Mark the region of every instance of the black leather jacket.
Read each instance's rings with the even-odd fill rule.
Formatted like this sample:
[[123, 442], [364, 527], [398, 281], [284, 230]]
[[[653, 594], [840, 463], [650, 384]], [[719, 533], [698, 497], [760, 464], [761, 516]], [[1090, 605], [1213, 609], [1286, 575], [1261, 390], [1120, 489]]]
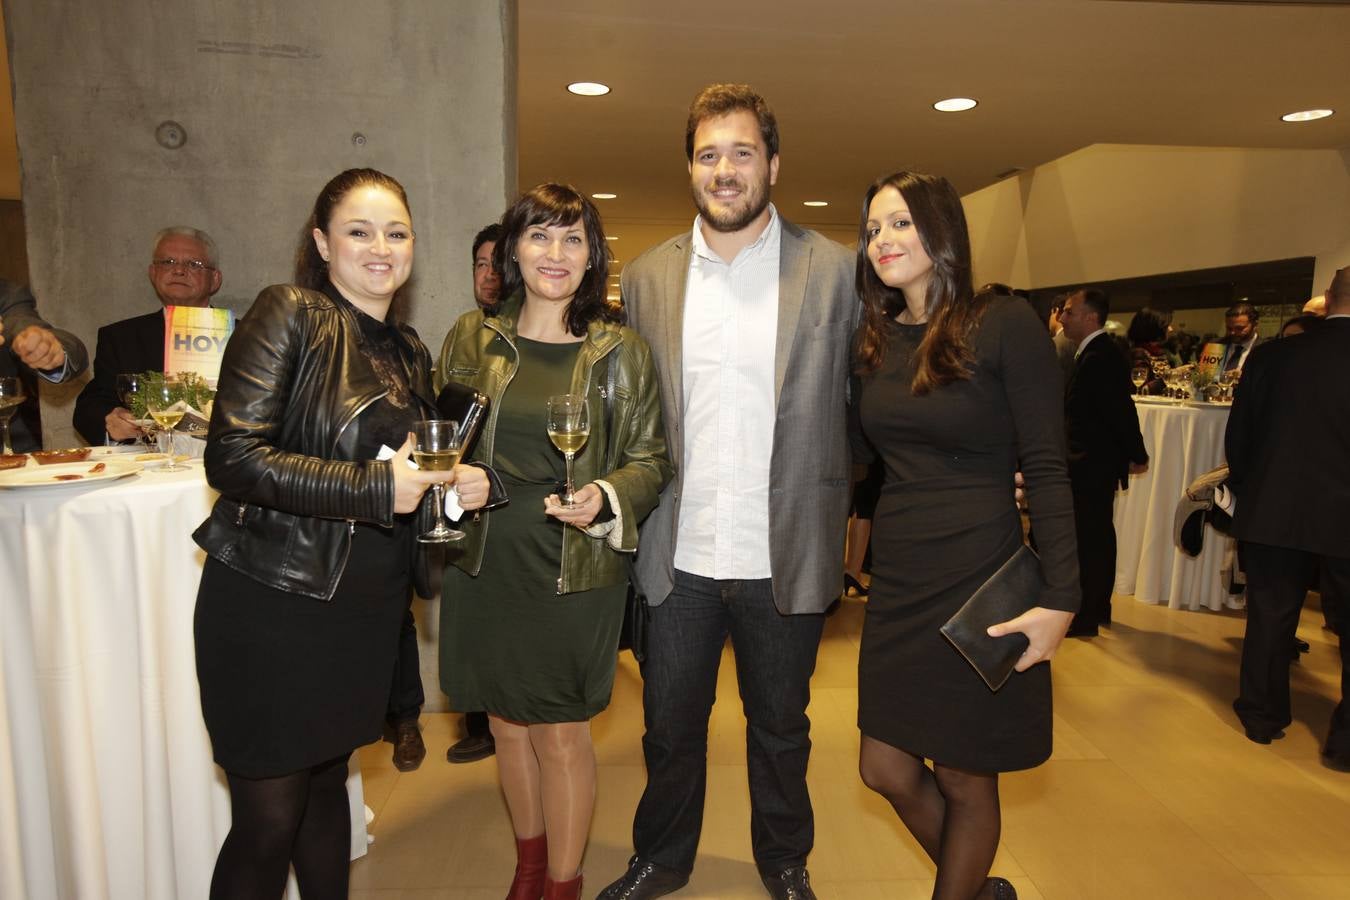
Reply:
[[[287, 284], [264, 288], [230, 339], [224, 355], [205, 456], [207, 481], [221, 493], [209, 518], [192, 537], [213, 558], [268, 585], [305, 596], [330, 600], [343, 573], [355, 522], [389, 526], [393, 523], [394, 481], [390, 462], [356, 459], [361, 411], [388, 393], [358, 346], [359, 326], [354, 313], [323, 294]], [[411, 327], [399, 325], [401, 336], [416, 352], [416, 364], [406, 374], [413, 394], [425, 405], [425, 414], [434, 415], [429, 353]], [[412, 542], [414, 582], [420, 594], [432, 596], [424, 553]], [[428, 491], [417, 516], [419, 533], [431, 525], [433, 491]]]

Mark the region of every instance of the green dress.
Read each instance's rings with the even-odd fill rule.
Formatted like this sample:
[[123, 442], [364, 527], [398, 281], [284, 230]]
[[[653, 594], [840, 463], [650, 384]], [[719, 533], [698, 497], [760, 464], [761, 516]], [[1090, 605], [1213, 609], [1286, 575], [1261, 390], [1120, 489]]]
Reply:
[[517, 338], [520, 366], [498, 405], [493, 464], [511, 500], [491, 513], [480, 572], [474, 577], [452, 565], [445, 570], [439, 647], [441, 683], [455, 711], [484, 711], [518, 723], [550, 723], [588, 720], [608, 706], [614, 678], [618, 639], [627, 592], [626, 583], [557, 595], [564, 525], [544, 513], [544, 500], [565, 478], [565, 462], [546, 434], [546, 398], [566, 391], [582, 343], [551, 344]]

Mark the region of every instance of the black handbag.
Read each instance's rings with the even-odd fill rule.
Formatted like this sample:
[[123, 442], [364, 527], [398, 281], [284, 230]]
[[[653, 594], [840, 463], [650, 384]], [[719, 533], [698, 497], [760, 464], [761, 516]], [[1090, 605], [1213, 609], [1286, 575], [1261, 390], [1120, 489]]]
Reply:
[[[647, 654], [647, 635], [650, 610], [636, 575], [632, 554], [623, 554], [628, 574], [628, 589], [623, 622], [619, 633], [619, 650], [630, 650], [639, 663], [644, 662]], [[615, 459], [615, 451], [613, 435], [613, 409], [616, 378], [615, 350], [607, 357], [607, 372], [603, 395], [605, 432], [608, 443], [604, 472], [612, 472]]]
[[1028, 546], [1022, 545], [967, 601], [940, 629], [942, 634], [976, 671], [992, 691], [998, 691], [1012, 674], [1016, 663], [1029, 644], [1027, 637], [1020, 632], [992, 638], [986, 630], [989, 626], [1013, 619], [1039, 604], [1046, 591], [1039, 558]]
[[473, 387], [452, 381], [444, 386], [436, 398], [437, 411], [442, 418], [459, 422], [459, 431], [461, 454], [461, 459], [468, 459], [484, 415], [488, 409], [490, 398]]

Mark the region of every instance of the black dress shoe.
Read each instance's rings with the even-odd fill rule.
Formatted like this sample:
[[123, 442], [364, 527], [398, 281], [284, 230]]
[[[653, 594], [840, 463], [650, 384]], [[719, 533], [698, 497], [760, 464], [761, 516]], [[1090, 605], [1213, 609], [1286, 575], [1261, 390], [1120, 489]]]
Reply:
[[846, 596], [867, 597], [869, 588], [858, 580], [854, 578], [851, 574], [845, 573], [844, 578], [845, 588], [844, 592]]
[[397, 723], [394, 727], [394, 740], [393, 763], [400, 772], [408, 772], [417, 770], [427, 753], [416, 719]]
[[1346, 773], [1350, 773], [1350, 752], [1343, 751], [1337, 752], [1329, 751], [1324, 749], [1321, 754], [1321, 763], [1327, 768], [1339, 772]]
[[792, 866], [771, 875], [762, 875], [762, 881], [770, 896], [777, 900], [817, 900], [809, 882], [809, 876], [805, 866]]
[[1244, 726], [1244, 733], [1248, 739], [1258, 744], [1267, 745], [1271, 744], [1273, 740], [1285, 737], [1285, 732], [1281, 729], [1257, 728]]
[[597, 894], [596, 900], [653, 900], [678, 890], [688, 883], [688, 876], [652, 862], [643, 860], [634, 855], [630, 860], [628, 869], [624, 875]]
[[487, 758], [495, 753], [495, 742], [490, 733], [479, 735], [469, 735], [450, 747], [447, 751], [447, 761], [451, 763], [467, 763]]

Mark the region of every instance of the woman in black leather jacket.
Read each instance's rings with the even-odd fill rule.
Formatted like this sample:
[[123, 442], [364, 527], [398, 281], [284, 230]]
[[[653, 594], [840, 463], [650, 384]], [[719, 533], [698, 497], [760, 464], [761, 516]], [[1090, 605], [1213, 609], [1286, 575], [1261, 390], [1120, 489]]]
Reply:
[[[205, 457], [207, 480], [221, 493], [210, 518], [193, 536], [208, 554], [199, 591], [194, 630], [203, 713], [217, 763], [227, 771], [233, 822], [216, 863], [211, 898], [280, 897], [291, 865], [304, 897], [346, 897], [350, 827], [345, 781], [350, 752], [380, 736], [402, 620], [415, 573], [425, 573], [413, 534], [425, 530], [415, 513], [429, 518], [431, 475], [408, 467], [413, 423], [435, 416], [428, 352], [413, 330], [390, 315], [396, 294], [411, 273], [414, 237], [405, 192], [396, 180], [372, 169], [355, 169], [336, 175], [318, 196], [297, 267], [299, 284], [265, 288], [238, 326], [225, 351]], [[488, 497], [488, 478], [481, 468], [457, 467], [454, 474], [463, 507], [477, 509]], [[376, 461], [381, 445], [399, 448], [390, 460]]]

